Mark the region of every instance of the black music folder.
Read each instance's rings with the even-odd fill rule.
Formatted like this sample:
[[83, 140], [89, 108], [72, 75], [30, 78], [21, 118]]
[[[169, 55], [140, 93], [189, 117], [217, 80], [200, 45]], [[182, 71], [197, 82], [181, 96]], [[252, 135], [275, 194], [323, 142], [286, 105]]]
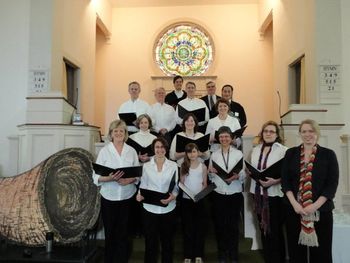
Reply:
[[194, 110], [188, 111], [190, 110], [185, 109], [185, 108], [178, 104], [177, 108], [178, 110], [178, 115], [182, 120], [187, 113], [191, 113], [195, 115], [199, 123], [200, 122], [205, 121], [205, 112], [206, 114], [205, 108], [201, 108]]
[[159, 206], [166, 207], [167, 205], [168, 204], [164, 204], [159, 200], [161, 200], [169, 198], [170, 194], [169, 192], [163, 193], [151, 190], [140, 188], [139, 187], [140, 193], [144, 198], [142, 202], [145, 203]]
[[[233, 132], [232, 133], [233, 137], [239, 138], [242, 137], [242, 136], [244, 132], [247, 127], [248, 126], [245, 126], [241, 128], [236, 130]], [[214, 134], [215, 139], [217, 142], [218, 144], [219, 142], [219, 138], [218, 131], [215, 131], [215, 136]]]
[[252, 166], [249, 162], [245, 161], [246, 167], [249, 171], [251, 173], [250, 176], [252, 178], [256, 181], [259, 182], [259, 180], [265, 181], [267, 180], [266, 177], [270, 177], [276, 179], [282, 178], [281, 177], [282, 167], [284, 158], [281, 159], [270, 166], [264, 170], [259, 170]]
[[93, 168], [96, 174], [98, 174], [102, 176], [107, 176], [111, 173], [114, 173], [118, 171], [123, 171], [124, 173], [125, 174], [121, 177], [124, 178], [128, 178], [141, 177], [142, 175], [142, 166], [127, 167], [117, 168], [112, 168], [95, 163], [93, 163]]
[[190, 138], [182, 136], [177, 134], [176, 141], [176, 152], [184, 152], [185, 150], [185, 146], [189, 143], [195, 143], [201, 152], [205, 152], [208, 150], [209, 146], [209, 144], [210, 134], [204, 135], [204, 136], [194, 140]]
[[135, 141], [129, 137], [127, 141], [126, 142], [129, 146], [133, 147], [137, 153], [138, 154], [147, 154], [149, 156], [153, 156], [154, 154], [153, 150], [152, 149], [152, 144], [148, 145], [150, 146], [144, 147], [142, 146]]
[[187, 194], [194, 202], [198, 202], [199, 201], [205, 197], [215, 189], [216, 187], [215, 183], [211, 183], [205, 188], [199, 192], [200, 193], [195, 194], [187, 187], [183, 184], [184, 183], [179, 182], [179, 188], [183, 190], [183, 192]]
[[118, 114], [120, 119], [124, 121], [125, 122], [127, 126], [135, 126], [134, 122], [136, 121], [137, 117], [136, 113], [132, 112], [133, 113], [120, 113]]
[[212, 163], [213, 167], [217, 170], [217, 175], [228, 184], [231, 184], [227, 182], [225, 180], [233, 176], [233, 172], [234, 173], [238, 174], [243, 168], [243, 158], [241, 158], [237, 163], [231, 170], [232, 171], [227, 172], [216, 163], [213, 160]]
[[171, 181], [169, 185], [168, 191], [165, 193], [159, 192], [157, 191], [140, 188], [139, 187], [140, 193], [144, 198], [142, 202], [145, 203], [160, 206], [165, 207], [169, 204], [164, 204], [159, 200], [168, 199], [173, 190], [176, 184], [176, 179], [175, 181], [176, 176], [176, 172], [174, 172]]

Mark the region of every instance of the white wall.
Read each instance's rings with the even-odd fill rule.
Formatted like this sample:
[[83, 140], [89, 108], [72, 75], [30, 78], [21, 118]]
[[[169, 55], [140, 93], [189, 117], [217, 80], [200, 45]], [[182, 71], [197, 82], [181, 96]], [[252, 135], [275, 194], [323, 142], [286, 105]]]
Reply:
[[25, 98], [27, 94], [28, 62], [28, 52], [30, 12], [30, 1], [24, 0], [5, 0], [1, 1], [0, 16], [0, 30], [1, 34], [0, 49], [0, 90], [1, 94], [0, 99], [0, 120], [1, 124], [0, 135], [0, 176], [7, 176], [12, 174], [9, 168], [9, 141], [7, 137], [11, 135], [17, 134], [17, 125], [25, 122], [25, 116], [26, 102]]
[[96, 28], [96, 13], [98, 13], [107, 29], [111, 31], [111, 8], [108, 0], [99, 0], [98, 5], [86, 0], [2, 0], [0, 11], [0, 30], [1, 34], [0, 51], [1, 56], [0, 65], [0, 88], [2, 94], [0, 100], [0, 114], [2, 126], [0, 133], [0, 175], [11, 175], [13, 170], [9, 158], [10, 153], [8, 136], [18, 135], [17, 125], [25, 123], [26, 101], [28, 86], [28, 73], [30, 69], [48, 69], [50, 77], [49, 88], [51, 92], [63, 94], [63, 57], [67, 58], [80, 67], [81, 108], [85, 121], [94, 124], [95, 114], [95, 102], [94, 95]]

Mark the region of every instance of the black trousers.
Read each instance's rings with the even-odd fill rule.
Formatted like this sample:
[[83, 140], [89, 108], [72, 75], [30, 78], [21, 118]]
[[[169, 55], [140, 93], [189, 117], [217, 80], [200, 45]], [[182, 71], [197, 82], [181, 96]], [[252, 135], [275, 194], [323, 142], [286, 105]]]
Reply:
[[[309, 247], [310, 251], [310, 263], [332, 263], [332, 247], [333, 225], [333, 215], [331, 210], [327, 212], [320, 212], [320, 220], [314, 224], [319, 243], [319, 247]], [[290, 259], [289, 263], [307, 263], [307, 247], [303, 245], [298, 245], [299, 234], [301, 229], [300, 216], [296, 214], [292, 208], [287, 208], [287, 221], [286, 219], [287, 232], [288, 246]]]
[[[262, 228], [260, 228], [264, 259], [265, 263], [285, 263], [285, 242], [283, 228], [285, 221], [286, 216], [285, 205], [282, 197], [268, 197], [269, 207], [269, 218], [270, 216], [269, 225], [270, 230], [265, 236]], [[261, 221], [261, 216], [258, 215], [258, 220], [260, 224]]]
[[203, 199], [196, 203], [189, 199], [182, 198], [181, 203], [182, 225], [183, 229], [184, 249], [184, 258], [193, 259], [197, 257], [203, 257], [204, 255], [205, 229], [206, 231], [205, 222], [205, 216], [204, 201]]
[[105, 234], [105, 256], [104, 263], [123, 263], [128, 262], [128, 219], [129, 215], [130, 199], [126, 200], [118, 201], [111, 201], [101, 197], [101, 211]]
[[230, 195], [224, 195], [214, 192], [213, 195], [213, 214], [218, 250], [218, 254], [219, 260], [224, 260], [228, 259], [238, 261], [239, 234], [239, 223], [241, 207], [243, 202], [243, 197], [242, 193], [237, 193]]
[[144, 224], [145, 246], [145, 250], [144, 263], [157, 263], [158, 256], [158, 252], [159, 240], [161, 245], [161, 263], [173, 263], [173, 239], [176, 227], [176, 223], [175, 210], [165, 214], [155, 214], [144, 210]]

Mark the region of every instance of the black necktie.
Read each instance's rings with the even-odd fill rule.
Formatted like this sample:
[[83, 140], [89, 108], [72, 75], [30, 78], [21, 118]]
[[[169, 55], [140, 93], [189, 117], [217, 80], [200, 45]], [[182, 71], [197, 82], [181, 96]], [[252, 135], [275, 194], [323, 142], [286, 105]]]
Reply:
[[211, 111], [214, 106], [213, 96], [211, 95], [209, 95], [209, 106]]

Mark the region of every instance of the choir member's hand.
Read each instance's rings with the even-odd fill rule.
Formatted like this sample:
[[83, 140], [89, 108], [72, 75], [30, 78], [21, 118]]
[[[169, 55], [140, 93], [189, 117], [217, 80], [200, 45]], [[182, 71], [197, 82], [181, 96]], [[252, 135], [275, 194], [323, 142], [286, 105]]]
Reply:
[[224, 180], [229, 183], [230, 183], [235, 180], [238, 180], [239, 178], [239, 174], [233, 173], [232, 172], [232, 176]]
[[246, 174], [246, 175], [250, 176], [251, 175], [251, 171], [246, 167], [244, 170]]
[[308, 215], [316, 212], [317, 208], [314, 203], [311, 204], [305, 207], [304, 208], [305, 213]]
[[217, 170], [212, 166], [210, 165], [208, 170], [210, 174], [211, 173], [217, 174]]
[[136, 178], [121, 178], [117, 181], [118, 183], [119, 184], [123, 186], [133, 183], [136, 181]]
[[266, 181], [260, 180], [259, 181], [262, 187], [263, 186], [265, 188], [267, 188], [280, 182], [280, 180], [269, 177], [266, 177], [267, 180]]
[[293, 203], [292, 205], [295, 212], [296, 213], [300, 215], [307, 215], [307, 213], [305, 212], [303, 207], [297, 202]]
[[143, 201], [144, 199], [144, 198], [139, 192], [136, 196], [136, 200], [139, 202]]
[[114, 173], [110, 173], [109, 176], [106, 177], [106, 181], [118, 181], [124, 174], [124, 172], [119, 170]]
[[163, 204], [167, 205], [168, 204], [176, 198], [176, 196], [175, 196], [171, 193], [170, 193], [168, 198], [166, 199], [162, 199], [159, 201]]

